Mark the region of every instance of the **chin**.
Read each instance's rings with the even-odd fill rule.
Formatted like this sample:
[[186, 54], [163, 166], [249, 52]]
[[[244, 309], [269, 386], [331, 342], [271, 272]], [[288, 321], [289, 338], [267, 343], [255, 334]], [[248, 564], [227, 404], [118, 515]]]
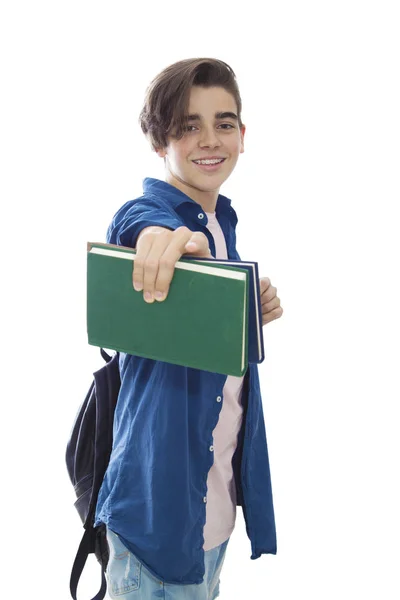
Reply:
[[193, 183], [204, 191], [213, 191], [221, 186], [226, 180], [229, 176], [224, 175], [224, 176], [219, 175], [209, 176], [200, 176], [193, 179]]

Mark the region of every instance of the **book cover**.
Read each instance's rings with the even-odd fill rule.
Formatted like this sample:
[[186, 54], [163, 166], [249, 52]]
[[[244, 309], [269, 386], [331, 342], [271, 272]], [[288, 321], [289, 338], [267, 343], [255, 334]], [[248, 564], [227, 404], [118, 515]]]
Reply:
[[203, 258], [189, 258], [185, 255], [181, 260], [186, 261], [193, 261], [199, 264], [206, 264], [211, 261], [214, 266], [220, 265], [229, 268], [234, 266], [249, 269], [249, 314], [248, 337], [248, 362], [261, 364], [265, 358], [262, 317], [261, 294], [259, 276], [258, 263], [253, 261], [246, 261], [227, 259]]
[[178, 261], [167, 297], [163, 302], [145, 303], [143, 293], [135, 291], [132, 284], [133, 261], [136, 254], [135, 249], [110, 244], [88, 243], [87, 262], [87, 331], [89, 344], [165, 362], [229, 375], [243, 376], [248, 366], [248, 336], [249, 280], [248, 270], [240, 268], [228, 268]]

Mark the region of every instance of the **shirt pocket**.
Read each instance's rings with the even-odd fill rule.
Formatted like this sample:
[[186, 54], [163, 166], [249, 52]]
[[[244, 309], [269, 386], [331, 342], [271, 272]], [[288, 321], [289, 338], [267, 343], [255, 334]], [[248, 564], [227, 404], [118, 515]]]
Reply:
[[106, 572], [109, 588], [109, 594], [116, 597], [139, 589], [141, 572], [141, 563], [126, 547], [121, 541], [118, 535], [107, 527], [107, 540], [109, 547], [109, 559]]

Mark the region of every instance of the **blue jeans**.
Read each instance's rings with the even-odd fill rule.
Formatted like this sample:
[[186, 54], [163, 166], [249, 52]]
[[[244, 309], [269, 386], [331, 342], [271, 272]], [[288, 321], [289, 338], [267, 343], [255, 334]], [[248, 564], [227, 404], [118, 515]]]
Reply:
[[205, 559], [205, 572], [204, 581], [200, 584], [179, 585], [165, 583], [154, 577], [148, 570], [122, 543], [118, 535], [107, 527], [107, 539], [110, 551], [110, 556], [106, 572], [109, 597], [114, 600], [213, 600], [219, 596], [219, 577], [224, 560], [229, 538], [219, 546], [204, 553]]

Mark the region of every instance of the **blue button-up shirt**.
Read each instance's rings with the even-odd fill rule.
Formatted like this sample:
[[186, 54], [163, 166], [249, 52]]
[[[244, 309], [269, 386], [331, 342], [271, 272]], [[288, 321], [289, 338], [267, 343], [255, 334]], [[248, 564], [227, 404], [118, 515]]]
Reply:
[[[210, 450], [213, 440], [212, 433], [218, 421], [223, 402], [223, 390], [227, 376], [120, 353], [121, 387], [115, 412], [112, 455], [98, 497], [95, 525], [103, 523], [118, 534], [125, 545], [150, 571], [154, 576], [167, 583], [180, 584], [197, 584], [202, 582], [204, 574], [203, 528], [206, 520], [207, 478], [215, 456]], [[251, 559], [257, 559], [263, 554], [276, 554], [276, 535], [267, 444], [257, 364], [249, 364], [244, 380], [242, 396], [243, 420], [232, 462], [237, 492], [237, 505], [242, 507], [248, 536], [251, 542]], [[138, 235], [145, 226], [156, 225], [174, 230], [183, 225], [194, 231], [201, 231], [207, 236], [211, 252], [215, 258], [214, 238], [207, 228], [207, 216], [201, 206], [181, 191], [164, 181], [147, 177], [143, 182], [143, 196], [124, 204], [115, 215], [108, 229], [106, 242], [135, 248]], [[229, 259], [241, 260], [235, 246], [237, 217], [229, 199], [220, 194], [216, 206], [216, 215], [225, 236]]]

